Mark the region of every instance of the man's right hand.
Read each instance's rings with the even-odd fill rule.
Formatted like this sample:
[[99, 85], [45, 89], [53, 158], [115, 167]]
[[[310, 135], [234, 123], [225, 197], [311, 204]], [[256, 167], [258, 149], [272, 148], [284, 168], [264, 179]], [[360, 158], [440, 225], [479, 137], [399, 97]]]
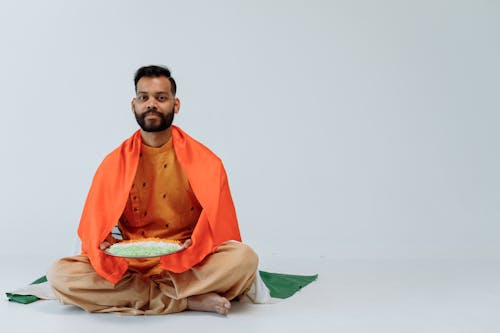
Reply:
[[103, 250], [104, 250], [111, 246], [111, 244], [109, 242], [105, 241], [100, 244], [100, 249]]

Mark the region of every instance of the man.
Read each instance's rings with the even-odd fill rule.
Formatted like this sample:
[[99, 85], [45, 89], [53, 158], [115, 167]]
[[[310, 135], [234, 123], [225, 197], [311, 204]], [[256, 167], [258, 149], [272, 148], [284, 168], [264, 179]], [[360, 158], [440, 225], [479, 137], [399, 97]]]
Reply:
[[[141, 129], [106, 157], [96, 172], [83, 211], [78, 231], [82, 244], [82, 255], [60, 259], [53, 264], [46, 275], [60, 303], [78, 306], [90, 312], [115, 312], [125, 314], [165, 314], [187, 310], [210, 311], [225, 315], [231, 307], [230, 301], [244, 295], [252, 284], [257, 268], [257, 256], [250, 247], [241, 243], [237, 220], [224, 168], [219, 158], [172, 123], [180, 108], [180, 101], [176, 96], [176, 83], [167, 67], [147, 66], [138, 69], [134, 78], [136, 93], [130, 106]], [[118, 240], [113, 237], [117, 229], [120, 238], [134, 240], [153, 237], [183, 242], [184, 250], [158, 258], [139, 259], [119, 258], [108, 255], [103, 250]]]

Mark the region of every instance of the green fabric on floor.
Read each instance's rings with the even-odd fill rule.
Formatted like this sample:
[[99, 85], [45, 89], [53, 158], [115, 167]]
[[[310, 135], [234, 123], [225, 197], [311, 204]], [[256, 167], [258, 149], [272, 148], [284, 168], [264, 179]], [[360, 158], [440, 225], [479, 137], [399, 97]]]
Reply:
[[[8, 293], [6, 293], [7, 298], [12, 302], [22, 303], [23, 304], [27, 304], [32, 303], [39, 300], [39, 298], [35, 296], [31, 295], [23, 295]], [[32, 282], [31, 284], [37, 284], [42, 283], [47, 281], [47, 280], [46, 276], [43, 276], [38, 279]]]
[[318, 275], [307, 276], [272, 273], [263, 271], [259, 271], [261, 277], [265, 285], [266, 285], [270, 292], [271, 297], [284, 299], [289, 297], [296, 293], [297, 291], [306, 286], [317, 279]]

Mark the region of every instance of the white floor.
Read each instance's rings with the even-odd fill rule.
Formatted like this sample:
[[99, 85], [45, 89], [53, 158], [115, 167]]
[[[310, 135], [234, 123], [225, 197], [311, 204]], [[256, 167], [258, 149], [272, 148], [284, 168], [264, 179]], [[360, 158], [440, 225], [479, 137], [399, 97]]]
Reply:
[[[277, 304], [256, 305], [248, 303], [235, 303], [228, 317], [213, 314], [188, 312], [164, 316], [152, 316], [128, 317], [109, 314], [90, 314], [73, 307], [63, 306], [53, 301], [41, 301], [28, 305], [0, 301], [1, 332], [108, 332], [113, 329], [122, 332], [139, 332], [146, 329], [150, 332], [172, 330], [179, 332], [396, 332], [455, 332], [500, 332], [500, 261], [424, 261], [420, 260], [402, 261], [338, 261], [325, 258], [293, 259], [274, 256], [270, 258], [261, 258], [261, 268], [272, 271], [303, 274], [320, 273], [319, 279], [291, 298]], [[0, 290], [4, 292], [23, 285], [38, 277], [54, 258], [48, 258], [43, 256], [18, 258], [1, 256], [3, 270]]]

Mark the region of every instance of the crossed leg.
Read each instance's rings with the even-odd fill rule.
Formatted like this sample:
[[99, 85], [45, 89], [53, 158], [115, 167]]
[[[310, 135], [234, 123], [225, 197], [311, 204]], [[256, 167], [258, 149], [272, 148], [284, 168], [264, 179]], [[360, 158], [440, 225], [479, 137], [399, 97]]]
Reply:
[[218, 247], [216, 251], [198, 265], [183, 273], [173, 273], [165, 270], [160, 274], [145, 278], [139, 273], [128, 271], [120, 281], [115, 285], [99, 276], [93, 269], [88, 260], [88, 256], [78, 256], [63, 258], [55, 262], [47, 274], [50, 283], [58, 299], [62, 304], [75, 305], [89, 312], [111, 312], [134, 315], [149, 314], [163, 314], [179, 312], [185, 310], [208, 311], [223, 314], [227, 314], [231, 306], [230, 301], [246, 293], [252, 284], [257, 268], [258, 258], [252, 249], [245, 244], [234, 242], [226, 242]]

